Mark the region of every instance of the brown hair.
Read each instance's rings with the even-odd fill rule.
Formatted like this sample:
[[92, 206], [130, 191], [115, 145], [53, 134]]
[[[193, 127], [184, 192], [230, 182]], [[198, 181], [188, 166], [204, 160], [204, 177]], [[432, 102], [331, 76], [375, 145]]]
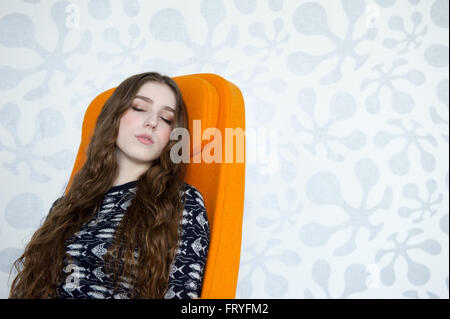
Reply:
[[[11, 285], [10, 298], [57, 298], [57, 289], [64, 277], [62, 270], [64, 263], [64, 257], [71, 258], [66, 252], [66, 241], [78, 231], [82, 225], [94, 217], [102, 202], [104, 195], [113, 184], [118, 174], [119, 168], [115, 158], [116, 141], [121, 117], [128, 108], [140, 87], [148, 81], [155, 81], [168, 85], [176, 96], [176, 111], [171, 128], [181, 127], [187, 129], [188, 119], [186, 107], [179, 88], [172, 78], [154, 72], [147, 72], [129, 77], [120, 84], [104, 105], [97, 119], [95, 129], [88, 148], [86, 162], [75, 176], [69, 191], [55, 202], [44, 222], [36, 231], [22, 254], [13, 264], [18, 272]], [[179, 141], [171, 139], [161, 153], [160, 157], [151, 162], [149, 169], [138, 178], [136, 193], [116, 232], [113, 243], [104, 256], [105, 268], [114, 270], [114, 279], [117, 288], [117, 278], [121, 277], [129, 280], [131, 297], [148, 298], [162, 298], [168, 287], [170, 267], [174, 258], [179, 238], [179, 230], [184, 202], [181, 197], [184, 188], [185, 166], [183, 162], [176, 164], [170, 160], [170, 148]]]

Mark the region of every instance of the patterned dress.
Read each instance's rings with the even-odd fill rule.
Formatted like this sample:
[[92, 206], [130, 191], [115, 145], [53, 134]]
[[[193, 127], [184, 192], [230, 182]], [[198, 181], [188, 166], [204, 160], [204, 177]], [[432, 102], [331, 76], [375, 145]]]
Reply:
[[[125, 299], [130, 298], [128, 282], [127, 278], [118, 278], [119, 288], [114, 288], [111, 274], [105, 273], [103, 256], [107, 251], [112, 242], [114, 234], [135, 194], [137, 181], [133, 181], [125, 184], [111, 187], [104, 196], [102, 204], [97, 214], [92, 219], [82, 226], [79, 231], [66, 241], [66, 251], [71, 257], [71, 262], [66, 257], [63, 269], [65, 278], [58, 287], [58, 298], [64, 298]], [[169, 287], [164, 297], [166, 299], [187, 299], [200, 297], [206, 260], [209, 246], [209, 226], [203, 198], [200, 192], [194, 187], [185, 183], [184, 195], [186, 200], [181, 223], [179, 245], [173, 262], [170, 269]]]

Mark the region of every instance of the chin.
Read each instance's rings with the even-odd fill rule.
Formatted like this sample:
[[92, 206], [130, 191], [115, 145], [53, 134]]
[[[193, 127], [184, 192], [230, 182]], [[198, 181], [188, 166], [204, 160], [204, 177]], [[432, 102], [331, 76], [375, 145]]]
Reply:
[[141, 152], [139, 153], [134, 153], [136, 154], [131, 153], [130, 152], [128, 157], [132, 159], [134, 162], [142, 164], [143, 163], [149, 163], [154, 160], [155, 156], [146, 156]]

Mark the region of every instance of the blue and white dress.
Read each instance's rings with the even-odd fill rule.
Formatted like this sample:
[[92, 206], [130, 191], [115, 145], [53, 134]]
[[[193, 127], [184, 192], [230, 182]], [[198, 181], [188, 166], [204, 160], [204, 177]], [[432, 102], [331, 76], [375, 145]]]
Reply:
[[[119, 289], [114, 289], [112, 274], [105, 273], [103, 256], [112, 243], [114, 234], [135, 194], [137, 181], [132, 181], [121, 185], [111, 187], [105, 194], [102, 204], [96, 216], [83, 225], [79, 231], [66, 241], [66, 251], [71, 257], [71, 261], [65, 258], [63, 270], [65, 278], [58, 287], [58, 298], [65, 298], [126, 299], [130, 298], [128, 282], [126, 278], [119, 278]], [[186, 200], [181, 223], [179, 245], [173, 262], [170, 269], [169, 286], [164, 299], [180, 299], [199, 298], [201, 293], [205, 266], [209, 245], [209, 226], [204, 201], [200, 192], [193, 186], [185, 183], [184, 195]]]

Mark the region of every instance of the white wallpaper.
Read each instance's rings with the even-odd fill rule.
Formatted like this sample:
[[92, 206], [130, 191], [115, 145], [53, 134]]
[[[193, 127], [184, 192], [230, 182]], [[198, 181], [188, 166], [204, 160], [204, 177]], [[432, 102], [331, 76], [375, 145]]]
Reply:
[[129, 75], [146, 71], [155, 71], [172, 76], [197, 73], [217, 73], [241, 88], [246, 103], [247, 155], [243, 237], [237, 298], [449, 298], [449, 0], [313, 0], [192, 0], [146, 1], [142, 0], [0, 1], [0, 296], [7, 299], [10, 283], [9, 270], [56, 198], [64, 192], [78, 149], [84, 112], [91, 100], [102, 91], [117, 85]]

